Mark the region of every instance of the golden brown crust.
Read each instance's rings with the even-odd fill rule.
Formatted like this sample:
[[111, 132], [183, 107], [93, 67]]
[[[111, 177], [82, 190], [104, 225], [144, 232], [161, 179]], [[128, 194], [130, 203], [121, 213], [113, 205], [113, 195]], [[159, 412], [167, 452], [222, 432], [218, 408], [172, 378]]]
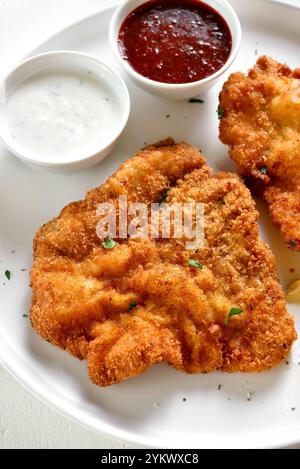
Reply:
[[[34, 264], [31, 275], [33, 295], [31, 311], [32, 325], [42, 337], [67, 350], [79, 358], [88, 360], [89, 375], [92, 381], [101, 386], [106, 386], [139, 374], [156, 363], [166, 362], [177, 369], [191, 373], [219, 370], [234, 371], [260, 371], [268, 369], [280, 362], [289, 352], [292, 343], [296, 336], [293, 320], [287, 313], [282, 291], [279, 285], [274, 259], [270, 249], [258, 238], [257, 215], [250, 193], [236, 175], [221, 173], [213, 176], [199, 151], [186, 144], [175, 144], [169, 140], [163, 144], [149, 146], [124, 163], [105, 184], [89, 192], [84, 200], [68, 205], [59, 216], [42, 227], [34, 239]], [[195, 252], [187, 250], [183, 239], [148, 240], [144, 239], [118, 240], [119, 244], [111, 250], [105, 250], [96, 235], [96, 209], [99, 203], [110, 201], [115, 204], [119, 194], [127, 194], [130, 201], [156, 202], [166, 187], [170, 188], [167, 202], [195, 200], [205, 204], [205, 245]], [[241, 308], [243, 313], [230, 319], [227, 327], [223, 321], [233, 305]], [[203, 270], [196, 269], [188, 264], [190, 257], [204, 264]], [[129, 311], [131, 302], [139, 304]]]
[[224, 86], [220, 96], [220, 103], [224, 112], [220, 127], [220, 138], [222, 142], [229, 145], [231, 158], [237, 163], [239, 173], [246, 178], [246, 182], [253, 191], [267, 202], [273, 223], [280, 229], [285, 242], [291, 249], [300, 251], [300, 69], [292, 70], [268, 57], [263, 56], [259, 58], [256, 64], [247, 76], [240, 72], [232, 74]]

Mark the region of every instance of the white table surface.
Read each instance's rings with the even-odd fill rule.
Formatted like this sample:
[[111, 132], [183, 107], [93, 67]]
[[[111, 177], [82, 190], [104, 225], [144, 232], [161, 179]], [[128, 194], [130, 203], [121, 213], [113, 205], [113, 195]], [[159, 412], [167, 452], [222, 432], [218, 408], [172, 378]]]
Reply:
[[[122, 442], [112, 440], [85, 429], [63, 417], [32, 396], [0, 367], [0, 448], [108, 448], [116, 448], [121, 449], [134, 447]], [[100, 5], [108, 5], [110, 0], [0, 0], [0, 42], [1, 74], [38, 44], [56, 32], [79, 19], [98, 11]], [[288, 3], [300, 5], [300, 0], [282, 0]]]

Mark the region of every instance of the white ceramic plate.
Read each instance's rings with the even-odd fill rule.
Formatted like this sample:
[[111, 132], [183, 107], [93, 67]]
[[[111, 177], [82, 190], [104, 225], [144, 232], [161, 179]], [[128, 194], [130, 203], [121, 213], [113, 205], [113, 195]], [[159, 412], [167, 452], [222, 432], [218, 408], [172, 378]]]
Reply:
[[[227, 155], [226, 148], [218, 141], [217, 98], [222, 82], [204, 97], [205, 103], [201, 105], [166, 101], [149, 96], [129, 83], [132, 102], [132, 111], [128, 127], [114, 153], [95, 169], [69, 176], [58, 176], [37, 173], [28, 168], [1, 148], [0, 169], [0, 279], [0, 355], [3, 365], [35, 395], [66, 415], [99, 432], [148, 447], [198, 448], [225, 447], [272, 447], [300, 442], [300, 345], [296, 342], [288, 364], [284, 363], [270, 372], [262, 374], [233, 374], [185, 375], [165, 366], [157, 366], [138, 377], [105, 389], [98, 388], [90, 383], [86, 371], [86, 364], [53, 347], [36, 336], [23, 314], [28, 312], [30, 302], [29, 273], [31, 262], [33, 234], [40, 225], [56, 215], [66, 203], [82, 197], [88, 189], [102, 183], [120, 163], [147, 142], [154, 142], [167, 136], [185, 140], [202, 149], [210, 164], [217, 170], [235, 170]], [[269, 54], [278, 60], [288, 62], [292, 67], [299, 66], [300, 9], [270, 3], [260, 0], [232, 0], [240, 17], [243, 29], [243, 45], [238, 59], [230, 71], [245, 70], [255, 62], [257, 54]], [[116, 67], [107, 39], [108, 24], [113, 10], [109, 9], [76, 24], [54, 37], [33, 52], [40, 52], [52, 49], [76, 49], [94, 54]], [[283, 287], [300, 275], [300, 254], [291, 253], [284, 246], [277, 231], [270, 223], [265, 207], [260, 203], [262, 235], [266, 238], [276, 255]], [[297, 306], [289, 306], [290, 312], [295, 315], [300, 331], [300, 312]], [[4, 275], [6, 268], [12, 272], [11, 280], [7, 281]], [[247, 400], [248, 394], [254, 391], [251, 400]], [[290, 267], [296, 269], [292, 275], [289, 271]]]

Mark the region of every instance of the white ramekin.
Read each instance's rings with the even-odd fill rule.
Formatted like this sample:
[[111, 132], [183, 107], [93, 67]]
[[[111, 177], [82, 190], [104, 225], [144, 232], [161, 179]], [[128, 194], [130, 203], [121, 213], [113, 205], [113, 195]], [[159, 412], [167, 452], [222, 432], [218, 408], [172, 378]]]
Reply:
[[[11, 152], [28, 165], [36, 169], [42, 169], [54, 173], [65, 173], [85, 169], [95, 165], [105, 158], [112, 150], [124, 129], [128, 121], [130, 110], [130, 99], [128, 90], [122, 78], [115, 71], [95, 57], [87, 54], [75, 51], [64, 51], [53, 51], [40, 54], [29, 58], [17, 65], [8, 75], [2, 84], [0, 100], [0, 136], [4, 144]], [[6, 124], [5, 113], [5, 109], [7, 97], [17, 84], [41, 71], [48, 70], [54, 70], [78, 70], [80, 71], [85, 70], [90, 71], [97, 77], [108, 84], [114, 92], [118, 99], [119, 111], [119, 119], [110, 138], [93, 148], [73, 158], [69, 156], [61, 161], [52, 161], [51, 157], [39, 156], [29, 152], [13, 139]]]
[[212, 75], [204, 79], [195, 82], [180, 84], [171, 84], [158, 82], [147, 78], [135, 71], [127, 61], [123, 59], [120, 53], [118, 42], [119, 31], [126, 17], [135, 9], [149, 0], [128, 0], [116, 10], [111, 21], [109, 34], [110, 38], [110, 42], [116, 56], [128, 76], [141, 88], [150, 93], [161, 97], [179, 100], [191, 98], [202, 94], [212, 87], [221, 76], [230, 66], [237, 56], [241, 42], [241, 26], [237, 14], [231, 6], [226, 0], [205, 0], [200, 2], [209, 5], [222, 16], [228, 24], [232, 37], [232, 49], [229, 58], [222, 68]]

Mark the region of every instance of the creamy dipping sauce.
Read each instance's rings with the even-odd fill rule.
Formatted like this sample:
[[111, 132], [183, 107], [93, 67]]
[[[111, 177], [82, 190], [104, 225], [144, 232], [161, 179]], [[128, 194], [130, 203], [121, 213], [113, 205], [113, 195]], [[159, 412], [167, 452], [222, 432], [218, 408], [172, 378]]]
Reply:
[[38, 73], [16, 85], [9, 94], [5, 109], [5, 124], [16, 145], [20, 145], [26, 151], [39, 156], [47, 158], [52, 157], [55, 162], [66, 160], [69, 156], [73, 158], [80, 157], [88, 153], [93, 154], [107, 141], [120, 122], [118, 99], [107, 83], [90, 71], [46, 71]]

